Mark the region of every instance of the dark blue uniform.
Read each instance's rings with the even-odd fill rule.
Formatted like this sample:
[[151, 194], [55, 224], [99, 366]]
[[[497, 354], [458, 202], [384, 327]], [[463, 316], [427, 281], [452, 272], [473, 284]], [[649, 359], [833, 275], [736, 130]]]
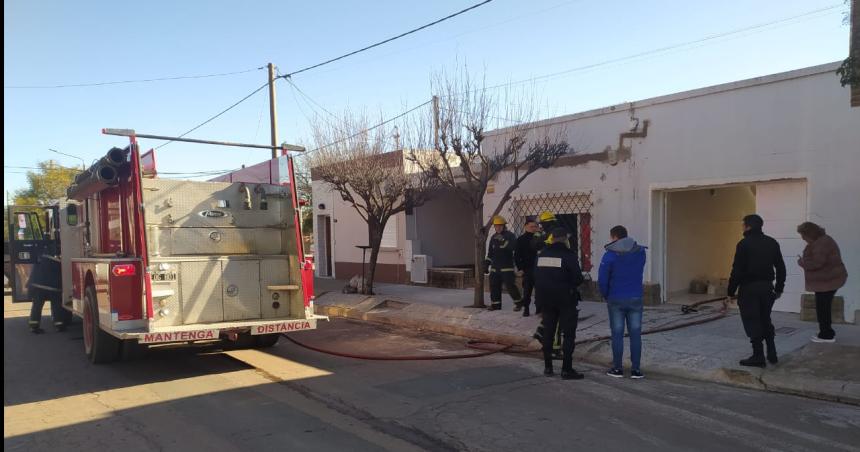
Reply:
[[552, 370], [552, 359], [553, 341], [557, 326], [561, 328], [563, 339], [562, 375], [575, 373], [572, 368], [572, 359], [578, 316], [578, 304], [580, 297], [577, 287], [584, 281], [577, 257], [564, 243], [553, 243], [539, 253], [535, 269], [535, 281], [536, 299], [541, 300], [543, 314], [542, 325], [544, 330], [543, 339], [543, 351], [546, 370]]
[[516, 235], [507, 230], [494, 234], [491, 238], [488, 253], [488, 260], [490, 261], [489, 276], [491, 305], [491, 309], [501, 309], [501, 305], [502, 285], [504, 284], [515, 303], [520, 303], [520, 294], [515, 282], [514, 253], [517, 241]]

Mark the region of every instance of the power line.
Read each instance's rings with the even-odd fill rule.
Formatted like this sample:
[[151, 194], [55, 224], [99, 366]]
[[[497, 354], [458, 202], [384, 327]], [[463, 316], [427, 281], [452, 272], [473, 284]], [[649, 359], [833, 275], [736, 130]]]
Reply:
[[550, 78], [561, 75], [595, 68], [628, 60], [660, 53], [724, 37], [770, 26], [809, 16], [834, 9], [842, 6], [840, 3], [797, 15], [769, 22], [754, 25], [725, 32], [715, 34], [694, 40], [650, 50], [617, 58], [573, 68], [561, 71], [512, 82], [505, 83], [482, 88], [487, 90], [500, 88]]
[[[240, 104], [251, 97], [258, 92], [269, 86], [269, 81], [241, 99], [217, 114], [209, 118], [201, 123], [178, 136], [178, 138], [184, 137], [194, 131], [207, 124]], [[175, 141], [171, 140], [156, 147], [155, 149], [159, 149]]]
[[414, 111], [431, 103], [433, 100], [429, 100], [421, 104], [394, 117], [385, 120], [375, 125], [362, 130], [350, 136], [318, 147], [302, 154], [307, 155], [311, 153], [348, 140], [382, 126], [411, 113]]
[[291, 79], [287, 78], [286, 81], [308, 101], [312, 103], [321, 109], [326, 113], [336, 119], [338, 119], [337, 115], [334, 114], [305, 93], [302, 89], [297, 86]]
[[288, 78], [292, 76], [348, 57], [371, 49], [395, 40], [414, 33], [445, 21], [491, 2], [492, 0], [484, 0], [484, 1], [432, 22], [413, 29], [395, 36], [359, 49], [325, 61], [320, 63], [291, 72], [281, 77]]
[[242, 74], [254, 71], [265, 69], [264, 67], [257, 68], [233, 72], [199, 75], [166, 77], [147, 79], [127, 80], [100, 82], [72, 84], [46, 85], [32, 85], [4, 86], [4, 89], [50, 89], [80, 87], [91, 87], [111, 85], [154, 82], [175, 80], [196, 79], [219, 77]]

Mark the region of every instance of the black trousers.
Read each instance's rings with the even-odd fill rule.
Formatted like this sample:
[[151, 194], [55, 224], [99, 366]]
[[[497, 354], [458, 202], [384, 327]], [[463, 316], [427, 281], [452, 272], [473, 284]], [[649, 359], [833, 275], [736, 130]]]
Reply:
[[771, 319], [771, 313], [775, 298], [772, 283], [765, 281], [759, 281], [742, 285], [739, 289], [738, 296], [738, 305], [744, 329], [753, 344], [760, 343], [764, 339], [774, 337], [775, 331]]
[[545, 367], [552, 368], [552, 359], [553, 345], [557, 328], [560, 328], [562, 335], [562, 370], [572, 370], [572, 356], [574, 349], [575, 335], [578, 322], [578, 303], [565, 298], [565, 300], [543, 300], [542, 325], [544, 331], [542, 348], [545, 362]]
[[40, 289], [30, 289], [31, 294], [33, 294], [33, 299], [30, 316], [28, 324], [31, 328], [36, 328], [40, 327], [43, 307], [46, 301], [50, 301], [52, 321], [55, 327], [64, 326], [66, 317], [64, 309], [61, 305], [61, 298], [59, 293], [54, 294]]
[[815, 292], [816, 308], [817, 319], [819, 324], [819, 338], [824, 339], [833, 339], [835, 336], [835, 332], [832, 328], [831, 324], [832, 320], [832, 302], [835, 295], [836, 291], [830, 291], [826, 292]]
[[534, 276], [533, 272], [524, 271], [522, 276], [523, 286], [522, 302], [521, 303], [525, 308], [529, 307], [531, 303], [532, 295], [534, 288]]
[[519, 289], [515, 283], [515, 273], [513, 270], [505, 271], [500, 271], [492, 268], [489, 276], [490, 290], [490, 298], [493, 305], [501, 305], [502, 293], [502, 289], [503, 283], [511, 297], [515, 302], [519, 302], [521, 298]]

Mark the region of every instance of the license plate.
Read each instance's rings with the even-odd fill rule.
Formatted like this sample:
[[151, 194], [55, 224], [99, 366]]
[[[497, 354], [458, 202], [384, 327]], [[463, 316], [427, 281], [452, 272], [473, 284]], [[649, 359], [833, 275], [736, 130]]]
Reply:
[[260, 325], [256, 325], [251, 328], [251, 334], [253, 335], [286, 333], [296, 331], [313, 329], [315, 321], [307, 320], [293, 320], [291, 321], [286, 321], [277, 323]]
[[208, 340], [218, 340], [220, 330], [199, 330], [196, 331], [161, 332], [146, 333], [139, 337], [138, 341], [143, 344], [169, 342], [182, 342]]

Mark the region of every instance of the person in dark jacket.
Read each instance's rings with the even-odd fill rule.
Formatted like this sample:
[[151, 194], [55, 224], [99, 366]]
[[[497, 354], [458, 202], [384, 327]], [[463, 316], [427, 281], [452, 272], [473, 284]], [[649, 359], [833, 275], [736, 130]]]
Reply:
[[[537, 256], [545, 248], [553, 243], [553, 237], [551, 233], [555, 228], [559, 227], [558, 221], [554, 213], [546, 210], [540, 213], [538, 217], [540, 228], [534, 235], [532, 239], [532, 248]], [[557, 358], [561, 356], [561, 329], [557, 327], [557, 333], [554, 344], [554, 353]], [[533, 336], [533, 337], [543, 344], [543, 337], [544, 331], [543, 324], [539, 324]], [[541, 314], [542, 310], [541, 300], [535, 292], [535, 314]], [[565, 241], [566, 246], [570, 248], [569, 241]]]
[[752, 344], [753, 354], [749, 358], [739, 361], [742, 366], [765, 367], [765, 356], [762, 341], [766, 341], [767, 351], [767, 360], [772, 364], [776, 364], [778, 360], [775, 344], [775, 330], [771, 320], [771, 311], [776, 300], [781, 296], [785, 285], [786, 269], [778, 241], [762, 233], [763, 219], [754, 213], [743, 218], [744, 237], [737, 245], [728, 287], [728, 297], [734, 297], [737, 291], [738, 304], [744, 329]]
[[819, 324], [819, 333], [811, 338], [813, 342], [820, 342], [831, 343], [835, 342], [835, 332], [832, 327], [832, 302], [837, 290], [847, 282], [847, 271], [841, 257], [839, 248], [835, 241], [828, 235], [823, 227], [811, 222], [805, 222], [797, 227], [797, 231], [807, 244], [802, 255], [797, 262], [800, 267], [804, 269], [805, 283], [805, 290], [815, 293], [817, 319]]
[[584, 280], [576, 254], [570, 250], [566, 244], [568, 232], [563, 228], [552, 229], [553, 243], [538, 254], [535, 270], [535, 290], [543, 305], [542, 324], [545, 330], [542, 347], [545, 364], [544, 375], [549, 376], [554, 375], [552, 354], [556, 325], [561, 329], [563, 338], [561, 379], [582, 379], [583, 375], [572, 368], [572, 360], [578, 316], [579, 293], [577, 288]]
[[502, 217], [497, 215], [493, 219], [495, 234], [491, 237], [488, 251], [487, 264], [489, 276], [491, 304], [488, 310], [500, 310], [502, 305], [501, 300], [503, 283], [515, 304], [521, 303], [519, 290], [515, 283], [515, 273], [514, 252], [517, 240], [516, 236], [506, 228], [506, 220]]
[[53, 325], [56, 331], [64, 331], [70, 319], [68, 312], [61, 306], [61, 263], [59, 257], [43, 254], [39, 258], [28, 283], [28, 291], [32, 299], [31, 311], [28, 324], [32, 333], [41, 334], [45, 332], [41, 327], [41, 321], [43, 308], [46, 301], [50, 303]]
[[537, 256], [537, 252], [534, 248], [532, 244], [535, 234], [539, 228], [535, 218], [530, 216], [526, 220], [524, 227], [525, 231], [517, 240], [515, 255], [515, 261], [518, 270], [522, 272], [522, 280], [523, 290], [521, 302], [513, 310], [518, 311], [522, 308], [524, 318], [530, 316], [530, 307], [534, 283], [534, 268]]
[[636, 379], [644, 378], [640, 368], [641, 354], [641, 329], [643, 310], [643, 275], [646, 258], [645, 247], [640, 245], [632, 238], [628, 237], [627, 228], [619, 225], [610, 230], [611, 243], [605, 246], [605, 251], [599, 269], [598, 282], [600, 291], [607, 304], [612, 339], [613, 367], [607, 371], [607, 375], [618, 378], [623, 377], [622, 363], [624, 343], [625, 322], [630, 340], [631, 378]]

